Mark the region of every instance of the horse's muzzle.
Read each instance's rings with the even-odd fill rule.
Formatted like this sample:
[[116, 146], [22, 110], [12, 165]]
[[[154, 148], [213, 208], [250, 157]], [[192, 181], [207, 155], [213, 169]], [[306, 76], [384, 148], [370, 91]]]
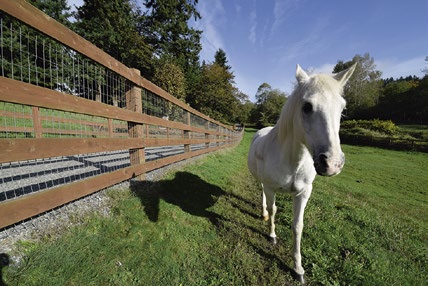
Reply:
[[314, 161], [314, 166], [318, 175], [325, 176], [332, 176], [336, 175], [340, 173], [343, 167], [345, 162], [345, 158], [344, 153], [341, 152], [339, 158], [335, 157], [328, 156], [328, 154], [326, 153], [322, 153], [317, 156]]

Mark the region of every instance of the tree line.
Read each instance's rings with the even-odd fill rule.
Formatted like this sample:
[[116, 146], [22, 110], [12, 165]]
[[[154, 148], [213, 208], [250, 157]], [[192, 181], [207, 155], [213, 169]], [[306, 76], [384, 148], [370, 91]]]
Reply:
[[[203, 31], [195, 29], [190, 23], [202, 19], [196, 7], [199, 0], [143, 0], [141, 8], [135, 0], [84, 0], [82, 5], [73, 13], [65, 0], [30, 0], [29, 2], [47, 14], [68, 27], [129, 67], [140, 70], [141, 75], [184, 102], [217, 120], [227, 123], [237, 122], [254, 124], [260, 127], [275, 124], [288, 95], [281, 90], [272, 88], [268, 83], [261, 83], [255, 95], [256, 102], [251, 102], [248, 95], [240, 91], [236, 86], [232, 68], [229, 64], [225, 51], [221, 49], [217, 50], [212, 62], [200, 62], [199, 55], [202, 49], [201, 38]], [[347, 108], [344, 113], [346, 119], [390, 119], [396, 122], [417, 123], [426, 123], [428, 111], [428, 69], [424, 68], [425, 78], [418, 78], [414, 76], [397, 79], [381, 79], [382, 73], [376, 69], [373, 58], [367, 53], [363, 55], [356, 55], [349, 61], [338, 61], [332, 72], [337, 73], [349, 67], [354, 63], [358, 63], [356, 70], [344, 90], [344, 95], [347, 101]], [[95, 79], [101, 87], [103, 80], [103, 74], [94, 74]], [[44, 73], [34, 73], [32, 79]], [[3, 53], [7, 54], [7, 44]]]
[[[352, 60], [347, 62], [339, 61], [334, 68], [333, 72], [335, 73], [347, 68], [353, 64], [358, 63], [356, 70], [346, 86], [344, 92], [344, 96], [347, 101], [347, 108], [344, 113], [346, 119], [374, 119], [391, 120], [396, 123], [424, 124], [428, 124], [428, 69], [421, 69], [426, 75], [420, 79], [414, 75], [395, 79], [391, 78], [382, 79], [382, 73], [376, 69], [373, 58], [367, 53], [362, 56], [357, 54]], [[428, 61], [428, 57], [424, 60]]]
[[[422, 79], [414, 76], [401, 77], [397, 79], [391, 78], [383, 79], [381, 71], [377, 70], [374, 59], [368, 52], [363, 55], [356, 54], [350, 61], [339, 60], [332, 70], [332, 73], [337, 73], [346, 69], [357, 63], [356, 69], [344, 89], [344, 96], [347, 102], [347, 105], [343, 115], [343, 120], [356, 119], [374, 119], [391, 120], [396, 123], [424, 124], [428, 124], [428, 67], [421, 70], [426, 74]], [[287, 95], [279, 90], [271, 88], [270, 84], [264, 83], [258, 88], [256, 95], [256, 102], [246, 109], [249, 110], [248, 117], [248, 122], [255, 124], [258, 128], [275, 124], [279, 116], [282, 106], [286, 101]], [[428, 63], [428, 57], [424, 60]]]

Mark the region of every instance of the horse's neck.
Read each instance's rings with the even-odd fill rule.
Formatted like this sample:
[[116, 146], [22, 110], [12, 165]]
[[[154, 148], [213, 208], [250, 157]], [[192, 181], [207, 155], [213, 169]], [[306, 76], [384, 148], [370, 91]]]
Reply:
[[296, 128], [293, 116], [294, 112], [294, 97], [292, 100], [291, 97], [282, 111], [280, 118], [272, 131], [272, 136], [275, 136], [279, 146], [281, 150], [282, 159], [295, 166], [300, 164], [303, 158], [309, 154], [307, 147], [303, 144], [302, 139], [299, 135], [301, 131], [294, 129]]
[[275, 128], [276, 130], [276, 136], [282, 160], [293, 166], [297, 166], [301, 164], [302, 159], [308, 154], [308, 149], [303, 143], [296, 139], [294, 135], [293, 130], [286, 130], [285, 134], [284, 131], [279, 129], [279, 125]]

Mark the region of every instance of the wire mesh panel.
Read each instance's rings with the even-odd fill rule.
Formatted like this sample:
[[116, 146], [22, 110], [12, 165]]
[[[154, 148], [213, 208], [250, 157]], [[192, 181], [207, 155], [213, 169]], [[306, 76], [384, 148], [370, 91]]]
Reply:
[[183, 130], [179, 129], [169, 128], [168, 131], [168, 138], [172, 138], [172, 139], [176, 138], [179, 139], [183, 138]]
[[213, 122], [209, 122], [209, 130], [216, 131], [218, 130], [219, 126], [219, 125]]
[[0, 32], [1, 76], [25, 82], [88, 99], [119, 107], [126, 108], [125, 93], [132, 87], [128, 80], [112, 71], [79, 54], [73, 50], [58, 43], [46, 36], [15, 20], [3, 12], [0, 16]]
[[148, 115], [153, 116], [167, 120], [176, 122], [185, 123], [185, 111], [182, 107], [178, 106], [159, 96], [146, 89], [142, 89], [142, 99], [143, 113]]
[[70, 137], [80, 137], [101, 138], [109, 136], [108, 121], [106, 118], [74, 113], [42, 108], [40, 111], [43, 137], [63, 138]]
[[31, 107], [20, 104], [9, 103], [0, 101], [0, 138], [30, 138], [34, 137], [34, 127], [32, 117], [32, 111]]
[[94, 176], [106, 173], [126, 167], [130, 165], [128, 150], [122, 150], [111, 152], [100, 152], [88, 154], [81, 154], [70, 156], [65, 156], [25, 161], [0, 164], [0, 201], [16, 198], [26, 194], [29, 194], [85, 179]]
[[129, 137], [128, 128], [128, 122], [123, 120], [118, 120], [114, 119], [110, 121], [112, 121], [113, 131], [112, 130], [113, 134], [109, 137], [121, 138], [125, 138]]
[[192, 126], [204, 129], [206, 128], [206, 123], [207, 121], [199, 116], [195, 115], [196, 114], [191, 114], [191, 126]]
[[146, 161], [152, 161], [172, 156], [184, 153], [184, 149], [183, 145], [174, 145], [172, 146], [152, 147], [147, 148], [145, 149], [145, 153]]
[[[4, 13], [0, 13], [0, 38], [1, 76], [98, 102], [126, 109], [126, 94], [133, 86], [127, 79], [41, 33], [27, 26]], [[129, 165], [129, 150], [90, 154], [77, 154], [73, 156], [66, 156], [0, 164], [0, 201], [58, 186], [70, 182], [83, 179]], [[66, 111], [58, 109], [42, 108], [0, 101], [0, 138], [107, 138], [111, 137], [128, 138], [128, 121]]]
[[142, 89], [142, 99], [143, 113], [148, 115], [157, 117], [161, 118], [165, 118], [168, 117], [167, 106], [167, 101], [163, 98], [145, 89]]

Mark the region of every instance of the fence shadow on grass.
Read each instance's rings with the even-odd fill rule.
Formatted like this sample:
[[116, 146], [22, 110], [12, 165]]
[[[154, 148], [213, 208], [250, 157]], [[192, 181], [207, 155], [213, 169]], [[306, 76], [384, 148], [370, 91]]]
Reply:
[[0, 253], [0, 286], [4, 286], [8, 285], [4, 282], [2, 272], [3, 268], [9, 265], [9, 257], [8, 255], [4, 253]]
[[188, 172], [177, 172], [173, 180], [147, 181], [131, 181], [131, 191], [140, 199], [146, 214], [151, 221], [157, 222], [159, 217], [159, 204], [161, 199], [169, 203], [180, 207], [183, 211], [195, 216], [206, 217], [213, 223], [217, 225], [219, 217], [214, 213], [207, 210], [217, 202], [219, 197], [226, 194], [220, 187], [206, 182], [198, 176]]

